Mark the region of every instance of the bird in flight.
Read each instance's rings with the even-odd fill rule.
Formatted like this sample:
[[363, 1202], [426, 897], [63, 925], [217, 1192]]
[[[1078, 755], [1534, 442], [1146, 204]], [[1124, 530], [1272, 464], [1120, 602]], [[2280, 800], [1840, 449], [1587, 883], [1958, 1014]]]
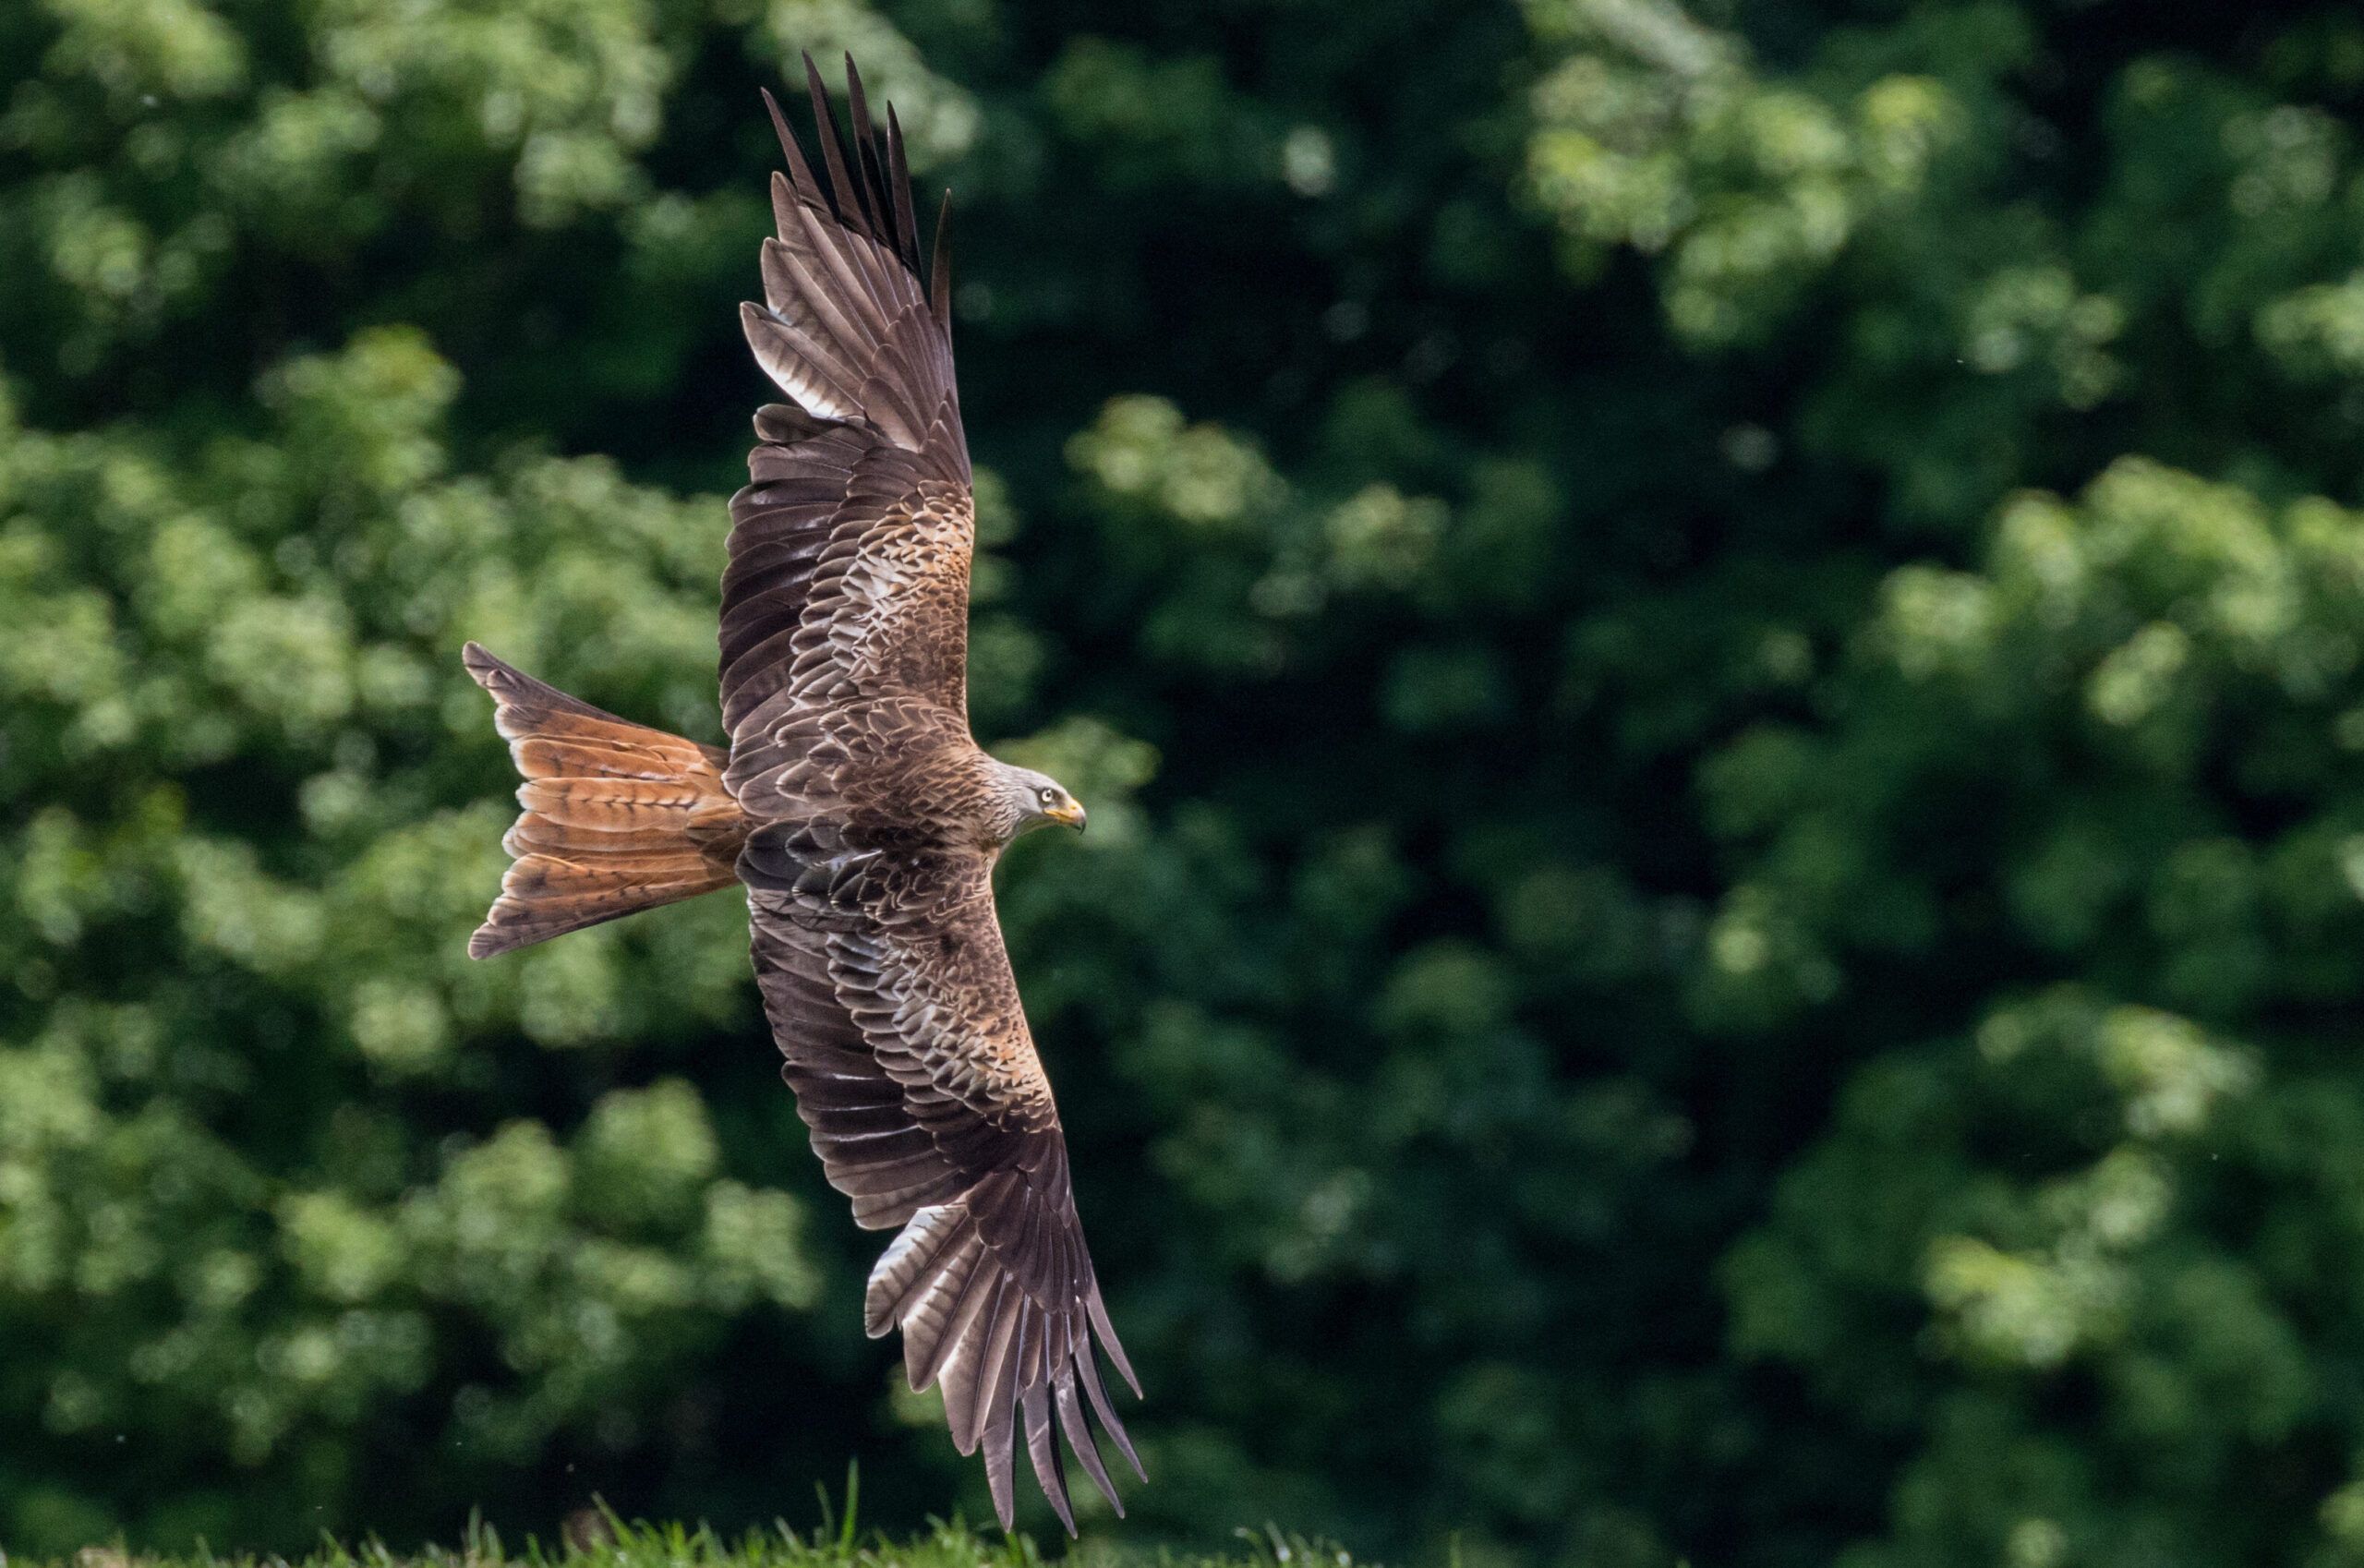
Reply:
[[728, 747], [712, 747], [626, 721], [524, 674], [471, 643], [463, 655], [524, 778], [501, 894], [467, 948], [477, 959], [737, 883], [748, 889], [754, 960], [766, 1013], [814, 1149], [862, 1227], [898, 1231], [867, 1279], [864, 1322], [874, 1338], [899, 1328], [911, 1387], [938, 1383], [959, 1452], [983, 1451], [996, 1516], [1010, 1526], [1017, 1429], [1049, 1502], [1074, 1534], [1059, 1438], [1122, 1515], [1085, 1407], [1140, 1474], [1097, 1366], [1099, 1352], [1140, 1393], [1109, 1321], [1074, 1205], [1062, 1125], [1027, 1024], [995, 911], [991, 870], [1011, 840], [1043, 823], [1084, 827], [1085, 809], [1055, 779], [992, 758], [971, 738], [965, 699], [966, 622], [975, 513], [951, 353], [946, 203], [923, 269], [901, 134], [890, 106], [883, 137], [871, 123], [859, 76], [847, 59], [851, 138], [841, 138], [817, 70], [806, 57], [825, 187], [767, 92], [788, 169], [770, 185], [777, 235], [761, 246], [764, 302], [741, 308], [754, 360], [788, 400], [758, 410], [748, 486], [734, 495], [720, 609], [719, 695]]

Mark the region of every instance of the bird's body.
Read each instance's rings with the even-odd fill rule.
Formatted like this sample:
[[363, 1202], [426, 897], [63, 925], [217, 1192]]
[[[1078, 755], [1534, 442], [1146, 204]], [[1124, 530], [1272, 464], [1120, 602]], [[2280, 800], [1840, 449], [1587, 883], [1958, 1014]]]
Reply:
[[479, 958], [679, 899], [743, 883], [765, 1007], [815, 1151], [862, 1226], [900, 1231], [872, 1272], [864, 1309], [872, 1334], [900, 1328], [912, 1386], [942, 1381], [947, 1418], [963, 1453], [983, 1446], [998, 1516], [1011, 1523], [1014, 1442], [1021, 1427], [1037, 1478], [1071, 1531], [1055, 1424], [1087, 1473], [1116, 1501], [1083, 1409], [1133, 1458], [1096, 1368], [1095, 1345], [1133, 1381], [1104, 1307], [1072, 1200], [1064, 1137], [995, 916], [990, 873], [1014, 837], [1046, 821], [1082, 826], [1083, 810], [1054, 780], [993, 759], [970, 733], [964, 651], [974, 510], [952, 368], [943, 223], [923, 281], [899, 133], [891, 114], [882, 152], [849, 60], [855, 137], [841, 144], [815, 74], [811, 83], [829, 185], [826, 194], [772, 105], [790, 170], [772, 187], [778, 235], [762, 247], [766, 304], [742, 308], [750, 348], [790, 402], [760, 410], [748, 486], [734, 497], [719, 634], [724, 749], [701, 745], [605, 714], [469, 646], [467, 669], [489, 693], [525, 782], [504, 893], [469, 946]]

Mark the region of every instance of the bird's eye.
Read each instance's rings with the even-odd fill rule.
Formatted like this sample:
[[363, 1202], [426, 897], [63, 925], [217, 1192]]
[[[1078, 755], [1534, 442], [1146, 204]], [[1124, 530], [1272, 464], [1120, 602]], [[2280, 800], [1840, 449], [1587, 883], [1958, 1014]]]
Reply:
[[1038, 791], [1041, 802], [1046, 806], [1055, 803], [1056, 796], [1055, 791], [1049, 788], [1043, 788]]

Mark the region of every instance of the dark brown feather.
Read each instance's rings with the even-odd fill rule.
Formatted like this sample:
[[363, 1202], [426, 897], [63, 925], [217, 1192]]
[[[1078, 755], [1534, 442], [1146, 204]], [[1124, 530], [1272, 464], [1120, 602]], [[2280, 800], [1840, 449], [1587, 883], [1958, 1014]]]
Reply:
[[802, 55], [810, 98], [828, 177], [831, 207], [839, 223], [850, 231], [867, 238], [873, 235], [863, 218], [859, 190], [848, 174], [835, 119], [818, 69], [808, 53]]
[[859, 73], [850, 54], [844, 55], [855, 168], [860, 181], [866, 219], [875, 238], [889, 242], [893, 238], [891, 223], [886, 220], [890, 205], [885, 182], [885, 173], [875, 142], [874, 133]]
[[921, 262], [903, 137], [891, 103], [887, 107], [888, 131], [886, 141], [888, 163], [887, 179], [898, 250], [916, 277], [920, 275]]
[[933, 257], [929, 270], [931, 309], [940, 330], [948, 335], [951, 324], [950, 312], [951, 269], [949, 248], [949, 233], [951, 223], [951, 194], [948, 188], [941, 200]]

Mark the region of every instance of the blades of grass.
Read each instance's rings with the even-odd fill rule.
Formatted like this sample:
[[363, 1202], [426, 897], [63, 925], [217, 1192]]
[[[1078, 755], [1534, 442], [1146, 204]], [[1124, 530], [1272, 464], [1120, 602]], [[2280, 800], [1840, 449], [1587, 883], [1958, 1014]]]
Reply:
[[469, 1568], [484, 1568], [501, 1562], [501, 1549], [498, 1536], [484, 1517], [480, 1507], [472, 1507], [463, 1535], [463, 1559]]
[[837, 1529], [834, 1509], [825, 1484], [816, 1479], [814, 1485], [821, 1510], [821, 1523], [814, 1537], [816, 1545], [834, 1537]]
[[631, 1542], [633, 1532], [631, 1527], [599, 1492], [592, 1495], [590, 1505], [605, 1525], [610, 1542], [618, 1546], [620, 1554]]

